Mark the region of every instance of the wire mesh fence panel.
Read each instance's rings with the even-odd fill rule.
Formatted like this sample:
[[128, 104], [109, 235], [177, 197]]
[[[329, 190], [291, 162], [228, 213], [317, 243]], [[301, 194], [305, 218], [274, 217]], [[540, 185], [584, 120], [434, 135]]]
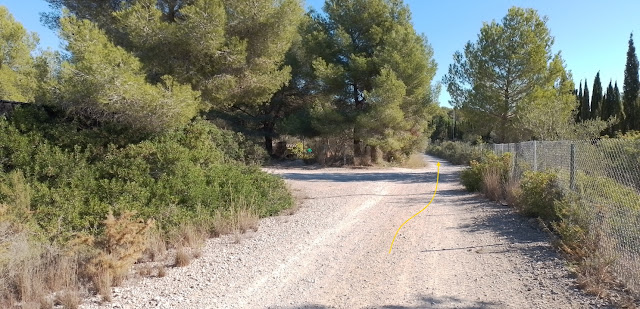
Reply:
[[598, 252], [594, 252], [607, 262], [612, 273], [636, 294], [640, 294], [640, 140], [603, 139], [588, 141], [547, 141], [525, 142], [517, 144], [495, 144], [488, 148], [498, 155], [508, 152], [513, 153], [513, 177], [519, 178], [524, 170], [551, 171], [555, 172], [563, 189], [579, 197], [575, 215], [585, 220]]

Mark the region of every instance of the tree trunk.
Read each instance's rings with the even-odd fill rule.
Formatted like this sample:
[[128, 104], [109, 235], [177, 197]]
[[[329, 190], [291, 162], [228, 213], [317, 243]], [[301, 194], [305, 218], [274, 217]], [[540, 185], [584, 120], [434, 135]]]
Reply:
[[273, 155], [273, 140], [271, 136], [265, 134], [264, 139], [265, 137], [265, 148], [267, 152], [268, 155]]
[[[353, 131], [354, 145], [354, 163], [359, 161], [363, 154], [363, 147], [358, 128], [356, 123]], [[353, 97], [356, 111], [362, 110], [364, 104], [362, 100], [360, 100], [359, 95], [357, 84], [353, 84]]]
[[265, 151], [266, 149], [268, 155], [273, 155], [273, 143], [274, 127], [273, 123], [267, 122], [263, 122], [263, 126], [262, 130], [264, 135], [265, 145]]
[[370, 156], [372, 164], [377, 164], [380, 162], [380, 158], [378, 148], [377, 146], [370, 146], [371, 148], [370, 152]]

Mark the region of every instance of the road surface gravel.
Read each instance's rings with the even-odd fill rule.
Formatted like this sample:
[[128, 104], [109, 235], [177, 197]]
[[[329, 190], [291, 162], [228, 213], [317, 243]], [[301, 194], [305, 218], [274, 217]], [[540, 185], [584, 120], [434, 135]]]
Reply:
[[389, 248], [394, 235], [401, 224], [427, 204], [433, 195], [436, 183], [436, 157], [425, 156], [429, 166], [421, 169], [388, 168], [384, 169], [313, 168], [307, 167], [270, 167], [267, 171], [284, 177], [302, 204], [294, 215], [273, 217], [261, 220], [258, 231], [244, 236], [240, 243], [235, 243], [232, 235], [207, 240], [202, 256], [187, 267], [168, 269], [165, 278], [132, 278], [122, 286], [114, 289], [113, 301], [100, 304], [95, 298], [86, 302], [82, 308], [307, 308], [313, 309], [336, 308], [587, 308], [606, 307], [605, 303], [580, 291], [559, 254], [551, 247], [548, 235], [541, 231], [536, 222], [515, 214], [510, 208], [490, 202], [478, 195], [467, 193], [459, 183], [459, 172], [463, 167], [441, 162], [439, 182], [435, 198], [429, 207], [401, 228], [390, 254]]

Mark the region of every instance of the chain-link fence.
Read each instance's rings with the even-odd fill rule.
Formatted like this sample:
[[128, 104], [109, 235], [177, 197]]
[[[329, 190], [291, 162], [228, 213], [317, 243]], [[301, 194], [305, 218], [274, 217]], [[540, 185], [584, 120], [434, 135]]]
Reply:
[[553, 171], [558, 175], [560, 184], [563, 188], [578, 200], [576, 214], [588, 227], [589, 233], [594, 239], [597, 252], [610, 267], [611, 272], [637, 295], [640, 295], [640, 140], [597, 139], [590, 141], [534, 141], [511, 144], [496, 144], [484, 146], [499, 155], [508, 152], [513, 154], [513, 176], [518, 179], [524, 170], [545, 171]]

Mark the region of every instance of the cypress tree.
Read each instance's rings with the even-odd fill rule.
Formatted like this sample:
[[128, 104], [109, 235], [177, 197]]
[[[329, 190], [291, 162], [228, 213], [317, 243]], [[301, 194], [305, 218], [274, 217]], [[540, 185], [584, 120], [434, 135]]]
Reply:
[[624, 126], [626, 117], [620, 93], [619, 88], [616, 81], [614, 85], [613, 97], [612, 101], [613, 111], [613, 116], [615, 116], [619, 119], [619, 123], [614, 127], [614, 131], [624, 131]]
[[576, 101], [576, 114], [575, 116], [576, 122], [580, 122], [581, 120], [581, 107], [583, 99], [583, 93], [582, 84], [582, 80], [580, 80], [579, 89], [577, 90]]
[[601, 102], [603, 98], [603, 92], [599, 72], [598, 72], [594, 80], [592, 97], [591, 102], [590, 119], [601, 120]]
[[623, 94], [623, 102], [624, 112], [626, 117], [624, 123], [624, 130], [640, 130], [640, 108], [638, 108], [638, 93], [640, 89], [639, 67], [638, 59], [636, 54], [633, 39], [633, 34], [631, 34], [629, 39], [626, 64], [624, 73]]
[[611, 79], [610, 82], [605, 93], [601, 108], [601, 118], [604, 120], [608, 120], [610, 117], [615, 116], [614, 103], [614, 90], [613, 85]]
[[589, 100], [589, 96], [588, 81], [585, 79], [583, 94], [581, 103], [580, 112], [580, 120], [583, 121], [588, 120], [590, 115]]

